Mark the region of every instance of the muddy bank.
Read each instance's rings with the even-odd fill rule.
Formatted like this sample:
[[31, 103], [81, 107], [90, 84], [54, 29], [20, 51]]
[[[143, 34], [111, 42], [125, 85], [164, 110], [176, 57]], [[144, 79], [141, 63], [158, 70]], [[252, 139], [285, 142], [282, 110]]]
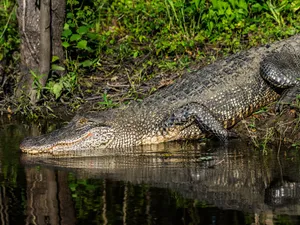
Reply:
[[278, 146], [285, 145], [288, 147], [297, 147], [300, 145], [299, 110], [295, 108], [291, 108], [287, 106], [281, 113], [275, 112], [274, 102], [273, 104], [266, 108], [264, 108], [264, 111], [259, 111], [239, 122], [236, 126], [232, 128], [240, 137], [242, 139], [260, 147], [266, 144], [274, 145]]

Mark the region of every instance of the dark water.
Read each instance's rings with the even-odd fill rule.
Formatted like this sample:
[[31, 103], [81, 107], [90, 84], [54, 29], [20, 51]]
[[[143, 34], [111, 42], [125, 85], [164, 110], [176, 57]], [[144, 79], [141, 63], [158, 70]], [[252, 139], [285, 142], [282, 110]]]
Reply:
[[[96, 156], [93, 152], [91, 157], [79, 157], [71, 159], [43, 158], [32, 157], [20, 154], [18, 146], [24, 136], [37, 135], [40, 130], [36, 124], [24, 124], [1, 117], [0, 122], [0, 224], [225, 224], [300, 224], [300, 153], [296, 151], [286, 151], [282, 148], [278, 158], [276, 148], [266, 156], [237, 141], [226, 146], [202, 145], [198, 143], [170, 143], [146, 148], [147, 153], [124, 156]], [[49, 124], [43, 127], [42, 132], [53, 129], [55, 125]], [[149, 153], [150, 150], [157, 153]]]

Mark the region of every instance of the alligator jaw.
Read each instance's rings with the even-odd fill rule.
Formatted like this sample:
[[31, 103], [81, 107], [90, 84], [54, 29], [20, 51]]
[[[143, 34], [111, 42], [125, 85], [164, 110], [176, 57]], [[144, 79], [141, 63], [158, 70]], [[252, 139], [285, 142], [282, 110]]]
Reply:
[[[59, 141], [55, 143], [46, 145], [38, 146], [31, 145], [34, 139], [30, 138], [31, 139], [26, 139], [21, 143], [20, 148], [22, 152], [30, 154], [40, 154], [42, 153], [55, 155], [59, 152], [60, 152], [59, 149], [62, 148], [65, 150], [67, 148], [72, 149], [72, 147], [88, 138], [89, 137], [93, 135], [92, 133], [88, 132], [88, 133], [80, 137], [76, 140], [68, 141]], [[27, 147], [29, 143], [30, 145], [31, 146]], [[57, 150], [59, 151], [55, 151], [56, 150]]]
[[71, 122], [71, 123], [64, 127], [51, 133], [36, 137], [27, 138], [21, 143], [20, 148], [22, 152], [30, 154], [62, 155], [74, 154], [82, 150], [95, 149], [106, 148], [111, 142], [114, 138], [114, 134], [112, 128], [108, 127], [108, 126], [90, 123], [78, 124], [78, 121]]

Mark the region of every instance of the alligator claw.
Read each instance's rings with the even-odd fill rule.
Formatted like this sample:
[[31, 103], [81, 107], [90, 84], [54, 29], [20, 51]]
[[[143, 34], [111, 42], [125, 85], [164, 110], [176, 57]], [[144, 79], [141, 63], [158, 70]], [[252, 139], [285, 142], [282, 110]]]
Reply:
[[284, 108], [286, 108], [287, 105], [291, 105], [290, 104], [282, 101], [278, 101], [275, 106], [275, 111], [276, 113], [280, 113], [283, 112]]
[[239, 136], [236, 132], [232, 131], [228, 131], [228, 138], [239, 138]]
[[297, 86], [290, 88], [285, 91], [284, 92], [279, 100], [276, 104], [275, 109], [276, 112], [281, 113], [286, 107], [290, 107], [300, 93], [300, 88]]

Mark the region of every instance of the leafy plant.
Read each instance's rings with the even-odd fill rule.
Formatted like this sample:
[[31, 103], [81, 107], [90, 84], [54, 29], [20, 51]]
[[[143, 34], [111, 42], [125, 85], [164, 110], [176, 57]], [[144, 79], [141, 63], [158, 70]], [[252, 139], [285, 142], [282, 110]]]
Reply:
[[60, 98], [63, 92], [65, 92], [72, 95], [73, 92], [77, 85], [77, 78], [76, 74], [70, 72], [64, 76], [60, 77], [59, 79], [55, 79], [55, 77], [53, 77], [48, 81], [46, 86], [44, 89], [48, 90], [49, 92], [55, 96], [55, 100], [56, 99]]
[[107, 94], [105, 93], [104, 92], [102, 96], [103, 100], [103, 101], [97, 103], [100, 105], [104, 106], [106, 108], [112, 108], [117, 106], [119, 104], [114, 103], [111, 99], [109, 99]]
[[30, 71], [31, 74], [33, 78], [33, 84], [32, 82], [33, 88], [37, 93], [36, 95], [38, 100], [39, 99], [40, 99], [42, 95], [42, 90], [44, 89], [42, 84], [40, 82], [41, 78], [45, 76], [45, 74], [38, 74], [33, 71]]
[[11, 51], [15, 49], [19, 42], [17, 31], [16, 12], [16, 5], [14, 1], [8, 0], [2, 0], [0, 4], [0, 57], [0, 61], [4, 59], [5, 58], [10, 58], [12, 57], [8, 54], [12, 52]]
[[277, 23], [279, 26], [283, 27], [285, 24], [284, 13], [289, 12], [289, 11], [294, 13], [299, 10], [300, 6], [300, 1], [298, 0], [295, 1], [287, 0], [280, 1], [276, 0], [268, 0], [267, 3], [268, 8], [271, 13], [268, 13], [268, 15], [274, 19]]

